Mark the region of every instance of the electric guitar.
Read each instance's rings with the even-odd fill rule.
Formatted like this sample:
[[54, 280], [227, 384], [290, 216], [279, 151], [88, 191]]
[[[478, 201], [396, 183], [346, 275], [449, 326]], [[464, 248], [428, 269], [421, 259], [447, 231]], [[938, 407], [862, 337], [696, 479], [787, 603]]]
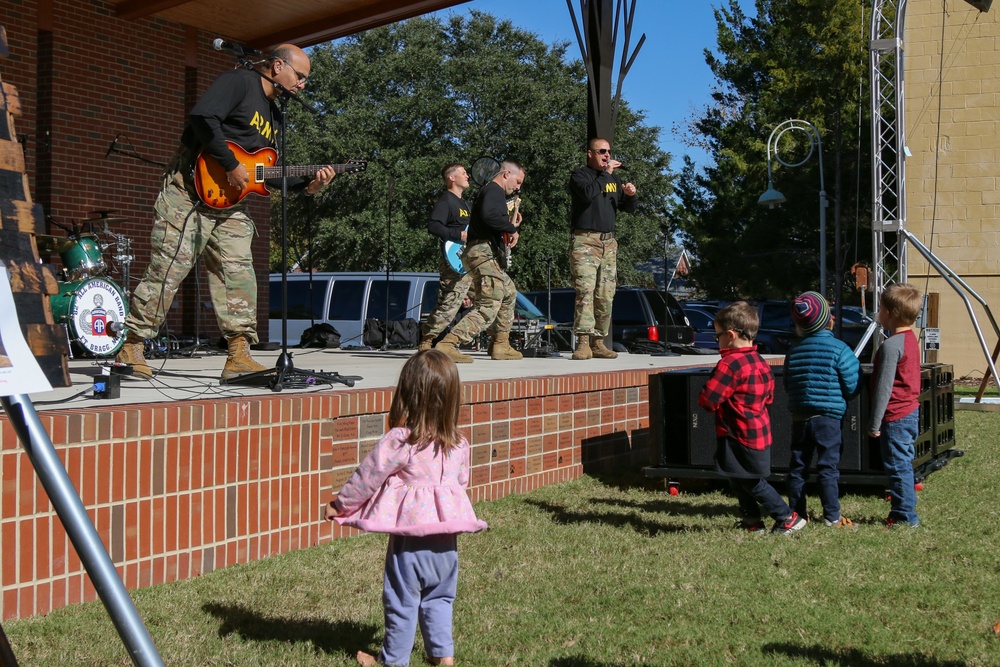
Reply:
[[[250, 180], [244, 190], [228, 184], [226, 171], [218, 161], [203, 151], [198, 156], [193, 167], [193, 178], [197, 194], [205, 205], [218, 209], [225, 209], [234, 206], [250, 193], [269, 197], [269, 192], [265, 184], [265, 179], [282, 178], [283, 172], [289, 176], [313, 176], [326, 165], [276, 166], [278, 154], [275, 148], [265, 147], [251, 153], [246, 151], [235, 142], [225, 141], [238, 161], [246, 167]], [[336, 174], [361, 172], [367, 168], [367, 160], [351, 160], [344, 164], [331, 165]]]
[[[460, 242], [447, 240], [443, 244], [442, 251], [445, 260], [453, 270], [460, 275], [464, 275], [466, 270], [462, 261], [462, 254], [466, 246]], [[506, 251], [506, 258], [508, 269], [510, 265], [510, 245], [513, 240], [513, 233], [503, 232], [503, 241]], [[506, 202], [509, 214], [515, 217], [519, 209], [520, 200], [520, 196], [516, 196]]]

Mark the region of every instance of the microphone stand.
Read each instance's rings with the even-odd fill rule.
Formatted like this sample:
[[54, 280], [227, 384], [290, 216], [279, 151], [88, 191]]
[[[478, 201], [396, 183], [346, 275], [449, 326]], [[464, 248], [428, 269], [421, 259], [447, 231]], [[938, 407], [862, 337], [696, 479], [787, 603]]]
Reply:
[[394, 176], [390, 176], [387, 183], [387, 221], [386, 244], [385, 275], [385, 314], [383, 338], [381, 350], [384, 352], [388, 350], [388, 342], [390, 326], [389, 318], [390, 302], [390, 264], [391, 242], [391, 226], [393, 193], [395, 184], [395, 180]]
[[316, 113], [315, 108], [297, 95], [293, 95], [285, 87], [254, 67], [252, 61], [245, 57], [239, 57], [241, 64], [269, 81], [281, 92], [276, 99], [281, 124], [280, 137], [280, 160], [282, 168], [281, 185], [281, 253], [282, 275], [281, 285], [282, 299], [282, 350], [273, 369], [243, 374], [233, 378], [220, 380], [221, 384], [253, 386], [267, 386], [273, 391], [280, 391], [286, 387], [295, 388], [311, 387], [320, 384], [332, 384], [338, 382], [350, 387], [354, 386], [355, 381], [363, 379], [359, 376], [343, 376], [336, 372], [328, 373], [298, 369], [294, 367], [287, 343], [287, 198], [288, 192], [286, 154], [286, 117], [288, 98], [294, 99], [312, 113]]

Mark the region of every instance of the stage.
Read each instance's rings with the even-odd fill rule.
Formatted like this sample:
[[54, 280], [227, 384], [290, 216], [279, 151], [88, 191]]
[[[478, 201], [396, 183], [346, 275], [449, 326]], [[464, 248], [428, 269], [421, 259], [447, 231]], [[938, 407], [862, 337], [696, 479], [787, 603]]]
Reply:
[[[221, 372], [226, 360], [226, 350], [198, 351], [190, 355], [174, 351], [168, 358], [152, 358], [148, 360], [156, 375], [148, 380], [126, 376], [121, 379], [120, 397], [115, 399], [94, 399], [93, 383], [114, 358], [75, 358], [68, 362], [72, 386], [55, 389], [51, 392], [30, 396], [38, 410], [59, 410], [212, 399], [231, 399], [255, 396], [314, 394], [327, 391], [369, 390], [395, 387], [402, 364], [416, 350], [390, 350], [290, 349], [293, 366], [300, 370], [361, 377], [351, 388], [342, 383], [322, 384], [300, 389], [287, 388], [277, 393], [266, 387], [220, 383]], [[474, 363], [458, 365], [463, 383], [491, 380], [630, 371], [657, 372], [674, 368], [715, 364], [718, 355], [698, 355], [660, 356], [621, 354], [617, 359], [574, 361], [566, 351], [559, 357], [526, 358], [516, 361], [494, 361], [484, 352], [462, 350], [475, 358]], [[272, 351], [253, 350], [252, 357], [267, 368], [274, 367], [281, 349]]]
[[[219, 568], [325, 542], [354, 533], [321, 521], [323, 507], [387, 428], [387, 415], [398, 372], [413, 351], [291, 350], [298, 369], [360, 376], [354, 387], [338, 384], [280, 391], [218, 383], [226, 354], [203, 354], [149, 360], [157, 375], [151, 380], [123, 379], [118, 399], [93, 399], [93, 378], [102, 371], [96, 359], [70, 359], [71, 386], [32, 396], [41, 420], [127, 589], [193, 577]], [[471, 352], [475, 363], [459, 365], [464, 390], [460, 423], [471, 444], [472, 466], [469, 494], [474, 501], [494, 499], [624, 465], [637, 470], [648, 461], [649, 375], [682, 367], [714, 365], [717, 355], [650, 356], [622, 354], [615, 360], [574, 361], [568, 356], [493, 362], [484, 352]], [[42, 613], [97, 597], [8, 419], [0, 416], [0, 450], [3, 490], [0, 499], [0, 601], [3, 620]], [[273, 366], [279, 351], [253, 351], [255, 360]]]

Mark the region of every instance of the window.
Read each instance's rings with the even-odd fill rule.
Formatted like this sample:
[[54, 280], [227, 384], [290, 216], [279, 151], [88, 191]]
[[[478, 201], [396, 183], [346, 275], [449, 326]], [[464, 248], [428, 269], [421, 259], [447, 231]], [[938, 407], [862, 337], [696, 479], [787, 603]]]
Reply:
[[612, 315], [615, 326], [628, 326], [632, 325], [647, 326], [648, 324], [642, 305], [642, 300], [641, 295], [638, 291], [630, 290], [619, 290], [614, 297]]
[[795, 325], [791, 317], [791, 313], [790, 304], [783, 302], [777, 303], [768, 303], [764, 304], [761, 312], [761, 328], [789, 331], [795, 331]]
[[361, 319], [365, 286], [367, 281], [363, 280], [349, 280], [339, 279], [334, 282], [330, 303], [328, 319], [332, 321], [343, 320], [356, 321]]
[[[412, 314], [407, 312], [407, 303], [412, 283], [408, 281], [390, 281], [388, 290], [389, 320], [400, 320], [410, 317], [417, 318]], [[366, 310], [366, 318], [372, 318], [385, 319], [386, 311], [386, 280], [377, 281], [372, 280]]]
[[[311, 284], [309, 280], [287, 280], [288, 308], [287, 319], [322, 319], [324, 301], [329, 283], [329, 279], [314, 279]], [[281, 280], [269, 282], [269, 315], [271, 319], [281, 320], [282, 314], [282, 297]]]
[[[685, 326], [685, 313], [674, 297], [668, 293], [665, 307], [664, 293], [654, 290], [644, 290], [643, 293], [648, 301], [649, 305], [652, 310], [654, 319], [657, 325], [678, 326]], [[665, 312], [670, 314], [666, 322], [663, 321]]]
[[430, 280], [424, 285], [421, 303], [421, 310], [419, 318], [422, 321], [431, 314], [438, 303], [439, 281], [435, 280]]

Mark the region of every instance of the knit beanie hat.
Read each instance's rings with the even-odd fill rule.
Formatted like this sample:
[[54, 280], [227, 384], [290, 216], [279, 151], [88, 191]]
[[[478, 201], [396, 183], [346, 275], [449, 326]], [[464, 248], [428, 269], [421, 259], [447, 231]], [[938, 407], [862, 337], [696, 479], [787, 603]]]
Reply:
[[824, 329], [830, 320], [831, 314], [829, 306], [825, 298], [817, 292], [811, 291], [802, 294], [794, 300], [791, 311], [792, 319], [805, 336]]

